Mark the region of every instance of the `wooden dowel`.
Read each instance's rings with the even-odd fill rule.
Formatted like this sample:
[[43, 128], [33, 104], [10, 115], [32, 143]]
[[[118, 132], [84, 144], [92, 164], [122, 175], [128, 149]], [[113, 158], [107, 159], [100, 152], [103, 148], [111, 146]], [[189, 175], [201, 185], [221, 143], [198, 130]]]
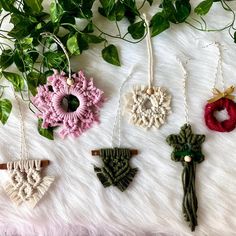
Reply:
[[[45, 167], [49, 165], [50, 163], [50, 161], [48, 160], [41, 160], [41, 167]], [[7, 168], [7, 163], [2, 163], [4, 164], [0, 164], [0, 170], [6, 170]]]
[[[92, 156], [99, 156], [100, 154], [100, 150], [92, 150], [91, 152]], [[132, 155], [138, 155], [138, 150], [134, 149], [132, 149], [131, 152]]]

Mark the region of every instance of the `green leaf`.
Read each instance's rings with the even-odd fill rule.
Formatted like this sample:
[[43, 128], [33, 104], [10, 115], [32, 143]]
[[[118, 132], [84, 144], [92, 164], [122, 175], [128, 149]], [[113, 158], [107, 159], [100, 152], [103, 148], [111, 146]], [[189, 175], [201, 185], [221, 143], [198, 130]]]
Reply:
[[94, 32], [93, 23], [91, 20], [83, 30], [82, 32], [87, 33], [93, 33]]
[[8, 12], [15, 13], [20, 13], [20, 11], [15, 7], [14, 6], [15, 0], [0, 0], [0, 3], [3, 9]]
[[37, 59], [39, 54], [36, 52], [24, 51], [20, 50], [16, 50], [13, 59], [14, 57], [14, 63], [15, 63], [17, 67], [20, 72], [25, 72], [31, 70], [33, 68], [34, 64]]
[[116, 2], [115, 0], [100, 0], [100, 2], [107, 16], [108, 14], [109, 16], [109, 14], [113, 8]]
[[139, 21], [139, 22], [132, 24], [128, 27], [128, 31], [134, 39], [138, 39], [142, 38], [145, 32], [145, 26], [144, 21]]
[[37, 24], [37, 19], [33, 17], [27, 17], [20, 14], [13, 14], [12, 13], [10, 22], [15, 25], [14, 26], [13, 28], [8, 34], [8, 35], [13, 37], [19, 40], [23, 39], [28, 36], [35, 27]]
[[80, 49], [78, 43], [77, 36], [78, 38], [78, 33], [75, 33], [73, 36], [68, 39], [66, 43], [67, 47], [67, 48], [71, 54], [74, 54], [79, 55], [80, 53]]
[[10, 66], [13, 62], [13, 51], [9, 49], [7, 50], [3, 50], [1, 55], [0, 56], [0, 69], [3, 70]]
[[179, 23], [183, 22], [187, 19], [191, 12], [191, 5], [189, 1], [190, 0], [176, 0], [175, 4], [176, 6], [176, 18]]
[[44, 53], [44, 65], [49, 68], [53, 68], [58, 69], [62, 63], [66, 60], [65, 55], [61, 52], [53, 52], [49, 51]]
[[162, 13], [159, 13], [155, 14], [151, 20], [150, 25], [152, 28], [152, 36], [155, 36], [159, 34], [170, 27], [170, 23], [163, 17]]
[[53, 23], [57, 23], [60, 22], [61, 19], [63, 15], [64, 11], [62, 7], [59, 3], [53, 2], [50, 5], [50, 13], [51, 19]]
[[3, 125], [6, 124], [6, 123], [8, 119], [12, 109], [12, 105], [10, 101], [7, 99], [2, 99], [4, 100], [0, 100], [0, 119]]
[[102, 56], [104, 60], [111, 64], [118, 66], [120, 66], [120, 62], [119, 58], [118, 51], [115, 45], [111, 44], [109, 45], [102, 50]]
[[99, 36], [88, 34], [82, 34], [81, 37], [86, 41], [88, 42], [86, 43], [92, 43], [97, 44], [102, 42], [106, 40], [105, 39]]
[[42, 1], [44, 0], [23, 0], [26, 5], [30, 8], [33, 14], [36, 14], [42, 12], [43, 8], [42, 5]]
[[204, 0], [206, 1], [202, 1], [194, 10], [195, 13], [199, 15], [206, 15], [209, 11], [212, 6], [213, 2], [213, 0]]
[[54, 140], [53, 129], [52, 127], [46, 128], [48, 129], [42, 128], [43, 119], [42, 121], [42, 119], [38, 119], [38, 130], [39, 134], [43, 136], [44, 137], [45, 137], [50, 140]]
[[15, 91], [19, 92], [19, 91], [23, 90], [24, 86], [24, 79], [19, 75], [15, 73], [7, 72], [3, 71], [2, 73], [7, 80], [12, 83], [13, 87], [14, 87]]
[[34, 97], [37, 93], [37, 88], [40, 84], [44, 84], [46, 81], [46, 76], [43, 74], [41, 74], [37, 72], [30, 72], [27, 76], [27, 82], [28, 88]]

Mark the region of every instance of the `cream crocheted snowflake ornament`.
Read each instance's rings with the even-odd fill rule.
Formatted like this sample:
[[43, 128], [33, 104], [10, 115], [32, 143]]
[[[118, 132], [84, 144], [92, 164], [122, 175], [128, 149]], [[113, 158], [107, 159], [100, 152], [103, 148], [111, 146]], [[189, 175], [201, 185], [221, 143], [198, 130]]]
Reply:
[[158, 128], [166, 122], [166, 118], [171, 112], [171, 96], [165, 88], [159, 87], [153, 87], [149, 88], [148, 86], [136, 86], [133, 91], [125, 95], [125, 111], [130, 114], [130, 122], [138, 126], [148, 129], [154, 127]]

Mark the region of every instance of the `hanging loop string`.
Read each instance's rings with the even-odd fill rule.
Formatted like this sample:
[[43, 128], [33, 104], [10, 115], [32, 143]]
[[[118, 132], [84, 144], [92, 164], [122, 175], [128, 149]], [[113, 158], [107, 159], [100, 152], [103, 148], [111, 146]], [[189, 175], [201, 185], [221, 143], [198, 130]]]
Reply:
[[215, 42], [214, 44], [218, 50], [218, 60], [216, 72], [215, 77], [214, 85], [213, 89], [215, 89], [217, 85], [218, 78], [222, 80], [219, 81], [221, 81], [221, 85], [223, 90], [225, 90], [225, 84], [223, 75], [222, 64], [222, 55], [221, 44], [219, 42]]
[[117, 110], [114, 124], [113, 128], [112, 137], [112, 146], [113, 148], [116, 147], [115, 142], [115, 137], [116, 129], [118, 129], [118, 143], [117, 147], [120, 147], [121, 143], [121, 96], [123, 88], [127, 81], [131, 78], [133, 69], [132, 69], [127, 78], [124, 80], [119, 89], [119, 95], [118, 106]]
[[21, 145], [20, 150], [20, 159], [29, 159], [29, 154], [27, 148], [25, 133], [25, 129], [23, 117], [21, 108], [19, 99], [16, 94], [14, 90], [14, 88], [12, 88], [13, 90], [14, 95], [18, 109], [19, 113], [20, 123], [20, 141]]
[[153, 65], [153, 51], [152, 47], [151, 36], [149, 27], [149, 23], [147, 19], [146, 14], [143, 14], [143, 16], [146, 28], [147, 33], [146, 38], [147, 47], [148, 53], [148, 66], [149, 82], [149, 87], [150, 89], [153, 85], [154, 78]]
[[[53, 34], [49, 32], [46, 32], [39, 34], [44, 37], [49, 37], [53, 39], [62, 49], [67, 59], [68, 63], [68, 80], [67, 82], [71, 80], [72, 80], [71, 71], [71, 65], [70, 61], [69, 56], [63, 44], [58, 37]], [[68, 84], [70, 85], [69, 82]]]
[[[186, 69], [181, 60], [178, 57], [176, 58], [180, 66], [183, 73], [183, 78], [182, 82], [184, 102], [185, 118], [186, 123], [189, 124], [189, 111], [188, 107], [187, 94], [186, 89], [187, 91], [187, 82], [188, 74]], [[186, 65], [189, 59], [185, 62]]]
[[214, 42], [212, 43], [211, 43], [203, 47], [204, 48], [206, 48], [213, 45], [217, 48], [218, 53], [217, 57], [218, 57], [217, 65], [215, 74], [213, 86], [213, 90], [216, 89], [217, 85], [219, 81], [219, 77], [221, 80], [221, 85], [223, 90], [225, 90], [225, 83], [223, 74], [222, 65], [222, 49], [221, 51], [222, 45], [218, 42]]

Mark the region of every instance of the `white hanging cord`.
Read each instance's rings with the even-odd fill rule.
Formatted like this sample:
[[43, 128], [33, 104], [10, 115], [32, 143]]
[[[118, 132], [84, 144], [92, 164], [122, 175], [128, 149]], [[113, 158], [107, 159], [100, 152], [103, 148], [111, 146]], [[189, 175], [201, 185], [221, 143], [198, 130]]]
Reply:
[[69, 79], [71, 80], [71, 65], [70, 61], [69, 56], [64, 46], [58, 37], [53, 34], [49, 32], [46, 32], [39, 34], [45, 37], [49, 37], [53, 39], [62, 49], [67, 59], [68, 63], [68, 68], [69, 72], [67, 73], [69, 73], [68, 78]]
[[16, 102], [17, 106], [18, 106], [20, 122], [20, 141], [21, 145], [20, 150], [20, 159], [27, 159], [29, 158], [29, 154], [27, 148], [25, 133], [25, 129], [23, 117], [21, 108], [19, 99], [16, 94], [14, 90], [14, 88], [12, 88], [13, 90], [14, 95]]
[[147, 47], [148, 53], [148, 65], [149, 81], [149, 87], [150, 89], [153, 85], [154, 78], [153, 65], [153, 52], [152, 47], [151, 36], [149, 27], [149, 23], [146, 17], [146, 14], [143, 14], [143, 16], [146, 28], [147, 33], [146, 38]]
[[217, 68], [215, 76], [214, 86], [213, 89], [216, 88], [217, 84], [217, 80], [220, 76], [221, 81], [221, 85], [223, 90], [225, 90], [225, 83], [223, 75], [222, 64], [222, 57], [221, 44], [219, 42], [215, 42], [214, 45], [217, 47], [218, 51], [218, 59]]
[[[188, 74], [186, 69], [183, 64], [181, 60], [177, 57], [177, 61], [178, 61], [183, 73], [183, 79], [182, 81], [183, 85], [182, 83], [183, 90], [184, 104], [185, 116], [185, 120], [188, 125], [189, 123], [189, 111], [188, 107], [187, 94], [186, 89], [187, 91], [187, 85], [186, 87], [187, 82]], [[185, 63], [186, 65], [188, 61], [186, 61]]]
[[112, 139], [112, 146], [113, 148], [116, 147], [115, 142], [115, 134], [117, 127], [118, 129], [118, 143], [117, 147], [120, 147], [121, 143], [121, 96], [123, 88], [127, 81], [131, 78], [133, 69], [132, 69], [127, 78], [124, 80], [119, 89], [119, 97], [117, 111], [114, 124], [113, 126]]

